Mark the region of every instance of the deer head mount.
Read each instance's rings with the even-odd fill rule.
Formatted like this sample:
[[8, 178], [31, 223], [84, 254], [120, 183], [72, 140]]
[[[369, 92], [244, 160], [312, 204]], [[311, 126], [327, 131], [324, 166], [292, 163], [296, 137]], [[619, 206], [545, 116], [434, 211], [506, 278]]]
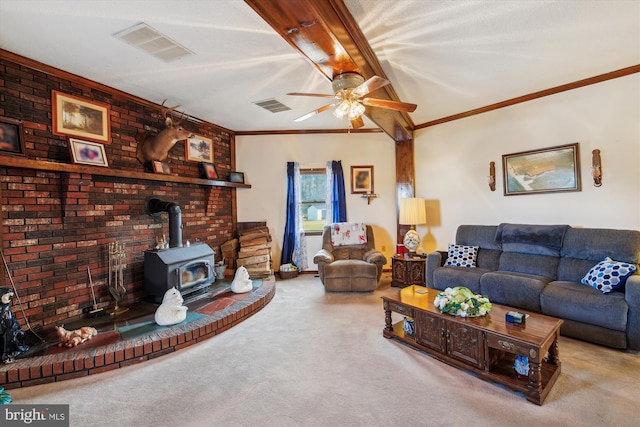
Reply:
[[169, 151], [174, 147], [177, 141], [183, 140], [192, 137], [193, 133], [187, 130], [180, 124], [183, 116], [175, 123], [170, 113], [181, 105], [177, 105], [169, 108], [163, 106], [166, 100], [162, 104], [162, 114], [165, 118], [165, 128], [155, 135], [149, 135], [145, 132], [139, 132], [136, 138], [138, 143], [137, 148], [137, 158], [142, 164], [151, 169], [150, 165], [155, 161], [166, 162]]

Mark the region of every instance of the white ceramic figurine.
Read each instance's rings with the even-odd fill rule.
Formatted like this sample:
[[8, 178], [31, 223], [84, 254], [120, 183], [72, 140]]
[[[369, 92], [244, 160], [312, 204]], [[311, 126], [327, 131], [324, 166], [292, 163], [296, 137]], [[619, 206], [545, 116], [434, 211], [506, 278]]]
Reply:
[[175, 287], [166, 291], [161, 305], [156, 310], [154, 319], [157, 324], [162, 326], [178, 324], [186, 319], [188, 307], [182, 305], [183, 303], [183, 299], [179, 291]]
[[249, 278], [249, 274], [247, 270], [244, 266], [240, 266], [237, 270], [234, 279], [231, 284], [231, 290], [235, 293], [245, 293], [251, 291], [253, 287], [251, 279]]

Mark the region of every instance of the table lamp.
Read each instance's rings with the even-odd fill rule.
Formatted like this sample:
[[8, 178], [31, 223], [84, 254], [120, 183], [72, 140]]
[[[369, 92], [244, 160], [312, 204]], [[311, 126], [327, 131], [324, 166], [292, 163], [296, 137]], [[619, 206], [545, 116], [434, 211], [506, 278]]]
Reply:
[[403, 241], [404, 247], [409, 251], [410, 255], [415, 255], [417, 249], [420, 245], [420, 237], [415, 228], [416, 225], [426, 223], [426, 213], [425, 200], [422, 198], [406, 198], [400, 199], [399, 216], [399, 224], [404, 225], [410, 225], [411, 229], [405, 234]]

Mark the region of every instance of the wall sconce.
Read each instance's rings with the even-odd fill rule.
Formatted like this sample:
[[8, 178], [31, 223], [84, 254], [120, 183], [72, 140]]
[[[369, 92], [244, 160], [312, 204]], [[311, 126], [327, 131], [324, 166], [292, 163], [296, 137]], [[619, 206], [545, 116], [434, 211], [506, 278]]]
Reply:
[[592, 152], [592, 174], [595, 187], [600, 187], [602, 184], [602, 174], [601, 163], [600, 150], [595, 148]]
[[495, 162], [491, 161], [490, 166], [488, 180], [489, 187], [491, 191], [495, 191]]
[[362, 194], [360, 198], [367, 199], [367, 203], [368, 205], [370, 204], [372, 199], [378, 197], [378, 195], [373, 193], [369, 193], [365, 194]]

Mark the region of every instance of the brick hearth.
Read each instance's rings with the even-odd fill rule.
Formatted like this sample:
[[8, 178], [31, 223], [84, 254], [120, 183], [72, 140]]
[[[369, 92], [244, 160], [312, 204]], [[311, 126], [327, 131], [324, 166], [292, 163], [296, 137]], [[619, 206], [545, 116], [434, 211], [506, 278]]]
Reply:
[[0, 367], [0, 386], [10, 389], [66, 380], [100, 373], [142, 362], [182, 349], [212, 337], [238, 324], [268, 304], [275, 294], [275, 280], [273, 276], [268, 279], [264, 279], [261, 286], [247, 294], [230, 295], [219, 306], [220, 310], [208, 314], [211, 310], [200, 310], [205, 317], [183, 325], [176, 325], [168, 329], [143, 336], [119, 341], [101, 346], [83, 349], [81, 345], [76, 348], [54, 354], [24, 358]]

